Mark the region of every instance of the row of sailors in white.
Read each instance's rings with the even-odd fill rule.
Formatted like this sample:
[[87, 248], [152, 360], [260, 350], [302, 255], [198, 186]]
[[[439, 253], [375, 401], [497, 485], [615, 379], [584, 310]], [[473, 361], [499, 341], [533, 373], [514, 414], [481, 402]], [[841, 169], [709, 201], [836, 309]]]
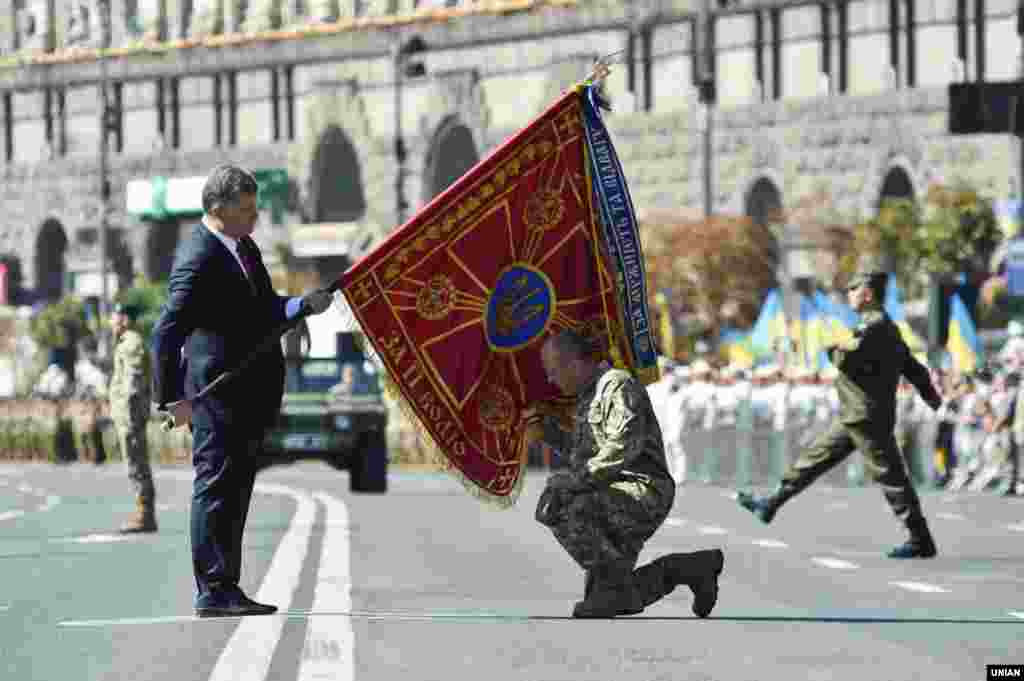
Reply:
[[[953, 426], [953, 446], [956, 457], [956, 468], [951, 472], [952, 478], [948, 488], [957, 489], [963, 487], [980, 490], [1005, 472], [1012, 440], [1020, 447], [1024, 442], [1024, 432], [1020, 432], [1020, 419], [1014, 424], [1007, 419], [1018, 395], [1019, 381], [1000, 374], [992, 381], [960, 380], [934, 418]], [[925, 424], [930, 417], [918, 404], [901, 405], [898, 401], [898, 409], [905, 410], [905, 428], [911, 428]]]
[[647, 387], [661, 427], [668, 457], [677, 483], [685, 479], [685, 457], [684, 444], [689, 434], [713, 431], [720, 428], [734, 428], [740, 431], [774, 431], [782, 433], [791, 427], [806, 432], [825, 430], [838, 413], [839, 403], [833, 384], [836, 374], [834, 369], [816, 372], [805, 369], [794, 369], [784, 372], [779, 365], [769, 364], [750, 370], [734, 366], [727, 366], [716, 370], [704, 360], [698, 360], [688, 366], [663, 366], [661, 380]]

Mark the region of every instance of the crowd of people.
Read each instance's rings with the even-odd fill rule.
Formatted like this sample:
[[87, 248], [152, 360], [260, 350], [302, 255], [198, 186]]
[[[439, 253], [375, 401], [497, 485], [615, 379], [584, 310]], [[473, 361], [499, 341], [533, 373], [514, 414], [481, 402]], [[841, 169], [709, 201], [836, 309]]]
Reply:
[[[662, 427], [670, 466], [677, 482], [695, 479], [704, 482], [733, 482], [740, 487], [776, 479], [795, 455], [829, 427], [839, 412], [839, 398], [834, 385], [838, 372], [831, 366], [817, 371], [773, 362], [751, 369], [699, 359], [685, 365], [664, 361], [661, 380], [647, 387]], [[991, 362], [969, 373], [933, 368], [932, 377], [944, 398], [943, 406], [934, 413], [904, 378], [897, 392], [896, 438], [915, 483], [955, 490], [987, 490], [1009, 495], [1024, 494], [1018, 451], [1024, 444], [1024, 410], [1021, 374], [1024, 370], [1024, 326], [1013, 322], [1009, 342]], [[852, 460], [841, 474], [856, 482], [864, 478], [860, 460]]]

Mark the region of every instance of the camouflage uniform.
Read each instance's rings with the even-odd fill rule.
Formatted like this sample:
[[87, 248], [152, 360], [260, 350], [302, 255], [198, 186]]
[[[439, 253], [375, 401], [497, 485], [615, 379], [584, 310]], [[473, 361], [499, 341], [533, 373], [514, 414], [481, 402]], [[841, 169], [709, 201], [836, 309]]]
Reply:
[[636, 597], [627, 608], [613, 607], [610, 613], [584, 615], [574, 612], [575, 616], [611, 616], [635, 613], [672, 591], [677, 584], [695, 584], [704, 589], [709, 556], [694, 554], [671, 554], [637, 570], [633, 570], [642, 547], [667, 518], [675, 497], [675, 486], [666, 461], [661, 430], [646, 390], [630, 373], [616, 369], [604, 369], [578, 394], [574, 417], [574, 433], [564, 433], [551, 421], [545, 423], [545, 441], [568, 455], [569, 469], [551, 477], [538, 505], [537, 520], [551, 528], [555, 537], [571, 556], [588, 574], [586, 596], [606, 586], [617, 589], [624, 579], [636, 588]]
[[112, 419], [115, 425], [121, 450], [129, 468], [129, 476], [133, 484], [140, 504], [152, 506], [155, 494], [146, 440], [146, 425], [150, 410], [150, 360], [142, 335], [134, 329], [127, 329], [121, 333], [114, 350], [112, 375], [108, 394]]

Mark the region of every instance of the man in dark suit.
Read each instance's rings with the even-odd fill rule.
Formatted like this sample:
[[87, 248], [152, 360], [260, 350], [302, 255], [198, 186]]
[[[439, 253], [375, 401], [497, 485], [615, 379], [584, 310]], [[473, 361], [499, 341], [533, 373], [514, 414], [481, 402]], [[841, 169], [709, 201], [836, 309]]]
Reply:
[[194, 486], [191, 507], [191, 545], [197, 592], [195, 614], [204, 617], [274, 613], [277, 607], [254, 602], [239, 589], [242, 537], [254, 482], [256, 457], [266, 429], [278, 415], [282, 398], [285, 369], [280, 344], [274, 344], [234, 379], [196, 401], [194, 396], [223, 372], [235, 368], [275, 329], [302, 310], [316, 315], [328, 309], [333, 295], [318, 290], [301, 298], [278, 297], [251, 235], [258, 217], [256, 180], [247, 170], [226, 164], [213, 169], [202, 191], [204, 217], [178, 249], [169, 282], [168, 300], [153, 331], [154, 397], [159, 409], [169, 411], [176, 426], [189, 424], [193, 439]]
[[894, 435], [896, 419], [896, 389], [901, 376], [906, 377], [933, 410], [940, 408], [943, 399], [932, 383], [928, 370], [912, 355], [896, 326], [882, 308], [888, 275], [868, 258], [853, 277], [848, 288], [850, 306], [862, 316], [851, 340], [828, 348], [829, 359], [840, 371], [835, 383], [840, 402], [840, 420], [813, 442], [786, 471], [777, 490], [768, 497], [756, 497], [743, 491], [737, 495], [738, 503], [768, 524], [783, 504], [858, 449], [865, 458], [869, 473], [882, 487], [885, 498], [895, 515], [903, 521], [910, 535], [908, 541], [889, 552], [888, 557], [901, 559], [934, 557], [937, 550]]

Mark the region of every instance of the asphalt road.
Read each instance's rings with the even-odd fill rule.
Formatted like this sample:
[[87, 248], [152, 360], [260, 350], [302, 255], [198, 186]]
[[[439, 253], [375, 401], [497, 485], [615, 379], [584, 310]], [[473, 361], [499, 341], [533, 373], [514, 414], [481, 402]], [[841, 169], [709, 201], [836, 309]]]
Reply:
[[692, 485], [681, 488], [670, 520], [647, 546], [642, 562], [662, 553], [721, 546], [727, 553], [719, 603], [709, 620], [694, 619], [685, 587], [639, 616], [605, 621], [574, 621], [567, 617], [582, 591], [582, 576], [546, 530], [531, 519], [544, 474], [531, 473], [519, 505], [508, 511], [486, 510], [444, 474], [395, 473], [387, 496], [351, 495], [347, 475], [312, 462], [261, 473], [247, 531], [242, 586], [252, 595], [284, 607], [280, 616], [214, 620], [194, 619], [188, 533], [189, 469], [158, 470], [158, 534], [126, 539], [111, 533], [133, 509], [129, 483], [120, 467], [0, 466], [0, 679], [15, 681], [141, 680], [410, 680], [736, 680], [963, 681], [986, 678], [985, 664], [1024, 662], [1024, 501], [971, 493], [923, 495], [941, 553], [934, 560], [902, 562], [885, 559], [884, 552], [903, 537], [876, 488], [812, 487], [782, 510], [769, 528], [736, 506], [727, 489]]

